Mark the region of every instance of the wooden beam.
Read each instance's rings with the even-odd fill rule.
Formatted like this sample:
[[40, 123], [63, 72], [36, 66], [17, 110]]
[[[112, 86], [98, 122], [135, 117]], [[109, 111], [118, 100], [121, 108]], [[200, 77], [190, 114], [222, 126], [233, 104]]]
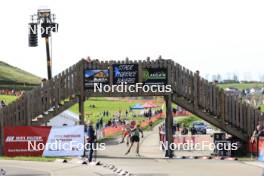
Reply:
[[165, 96], [166, 110], [165, 128], [166, 139], [168, 150], [166, 150], [165, 157], [167, 157], [172, 158], [174, 154], [173, 153], [173, 152], [170, 147], [173, 142], [173, 134], [172, 130], [173, 124], [172, 105], [172, 101], [171, 96]]

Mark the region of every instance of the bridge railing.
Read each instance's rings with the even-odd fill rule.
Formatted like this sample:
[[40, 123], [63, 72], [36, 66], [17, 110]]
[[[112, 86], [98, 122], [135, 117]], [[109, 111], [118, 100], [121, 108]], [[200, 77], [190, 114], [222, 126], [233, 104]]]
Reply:
[[210, 83], [199, 75], [199, 72], [194, 73], [178, 64], [172, 61], [172, 70], [173, 88], [175, 93], [179, 96], [183, 97], [191, 103], [193, 104], [194, 108], [197, 108], [209, 114], [219, 121], [224, 125], [229, 125], [240, 130], [248, 136], [251, 136], [258, 123], [264, 121], [264, 117], [260, 110], [243, 101], [241, 97], [226, 94], [223, 90], [213, 83]]
[[[31, 125], [33, 119], [37, 118], [41, 115], [50, 110], [56, 111], [56, 107], [57, 108], [64, 105], [60, 105], [61, 101], [69, 98], [73, 95], [79, 94], [82, 87], [83, 81], [83, 66], [84, 60], [81, 61], [69, 68], [65, 70], [61, 73], [52, 79], [45, 82], [41, 85], [37, 87], [32, 90], [28, 91], [23, 94], [17, 99], [5, 107], [0, 110], [0, 154], [2, 153], [3, 139], [3, 130], [5, 126], [30, 125]], [[59, 113], [59, 109], [57, 109]]]

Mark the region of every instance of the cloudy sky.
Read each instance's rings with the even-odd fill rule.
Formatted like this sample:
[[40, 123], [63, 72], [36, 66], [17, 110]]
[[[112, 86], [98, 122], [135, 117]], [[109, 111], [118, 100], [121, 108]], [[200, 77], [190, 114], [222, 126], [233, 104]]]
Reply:
[[203, 76], [219, 73], [227, 77], [234, 73], [239, 74], [240, 79], [259, 79], [260, 75], [264, 75], [264, 23], [264, 1], [244, 0], [157, 0], [92, 0], [66, 0], [1, 0], [0, 5], [0, 60], [7, 62], [42, 77], [46, 77], [46, 60], [44, 40], [39, 38], [39, 48], [28, 48], [28, 24], [30, 20], [30, 15], [36, 13], [38, 8], [48, 7], [56, 14], [59, 25], [59, 32], [53, 35], [53, 71], [55, 75], [86, 56], [98, 59], [123, 59], [127, 57], [131, 59], [144, 59], [149, 56], [154, 59], [161, 55], [165, 58], [170, 58], [192, 70], [200, 70]]

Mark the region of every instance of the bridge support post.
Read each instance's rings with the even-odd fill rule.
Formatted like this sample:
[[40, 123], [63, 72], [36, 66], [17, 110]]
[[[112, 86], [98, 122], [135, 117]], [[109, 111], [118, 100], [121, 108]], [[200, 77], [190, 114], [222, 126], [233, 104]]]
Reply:
[[81, 94], [79, 97], [79, 114], [80, 124], [83, 125], [84, 125], [84, 116], [85, 118], [84, 113], [84, 99], [85, 99]]
[[173, 122], [172, 105], [172, 99], [171, 95], [167, 95], [163, 98], [165, 98], [166, 108], [166, 113], [165, 126], [166, 142], [166, 150], [165, 157], [173, 158], [173, 150], [171, 149], [171, 145], [173, 142], [173, 132], [172, 130], [173, 126]]
[[80, 82], [79, 84], [80, 88], [79, 103], [79, 114], [80, 124], [83, 125], [84, 125], [85, 121], [85, 116], [84, 107], [85, 97], [84, 82], [84, 76], [85, 64], [82, 62], [80, 66], [80, 71], [79, 69], [80, 73], [79, 72], [80, 76]]

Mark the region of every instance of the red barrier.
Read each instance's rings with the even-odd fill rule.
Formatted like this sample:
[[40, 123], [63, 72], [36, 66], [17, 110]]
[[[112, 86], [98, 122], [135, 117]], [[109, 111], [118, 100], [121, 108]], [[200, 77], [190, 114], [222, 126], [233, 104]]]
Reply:
[[175, 117], [180, 116], [187, 116], [191, 115], [191, 113], [187, 111], [178, 111], [172, 115]]
[[[119, 125], [115, 127], [108, 127], [104, 128], [102, 132], [104, 137], [108, 137], [114, 135], [123, 131], [123, 125]], [[158, 114], [149, 119], [145, 120], [146, 121], [141, 122], [141, 128], [143, 128], [149, 125], [149, 124], [152, 120], [152, 123], [156, 121], [161, 118], [162, 118], [162, 113]]]
[[[251, 143], [250, 141], [248, 144], [248, 149], [250, 153], [257, 153], [257, 142]], [[258, 145], [259, 151], [260, 153], [260, 151], [264, 145], [264, 137], [260, 137], [259, 140]]]
[[248, 151], [251, 153], [257, 153], [257, 143], [255, 142], [253, 143], [249, 142], [248, 145]]
[[103, 129], [103, 135], [104, 137], [108, 137], [116, 134], [123, 131], [123, 126], [121, 125], [119, 125], [115, 127], [107, 127]]
[[[174, 136], [174, 141], [172, 141], [176, 144], [186, 143], [188, 141], [195, 143], [201, 143], [203, 141], [207, 141], [209, 143], [213, 143], [213, 139], [210, 136], [206, 135], [197, 135], [189, 136], [181, 135], [177, 135], [179, 136]], [[160, 131], [159, 135], [160, 139], [160, 142], [165, 142], [166, 135], [165, 134], [165, 133]]]
[[161, 113], [159, 114], [158, 114], [149, 119], [145, 120], [146, 121], [141, 122], [141, 128], [143, 128], [149, 125], [151, 121], [153, 123], [159, 119], [162, 118], [162, 113]]
[[204, 141], [207, 141], [209, 143], [213, 143], [213, 139], [210, 136], [206, 135], [199, 135], [187, 136], [181, 135], [179, 136], [174, 136], [174, 142], [175, 144], [186, 143], [188, 141], [195, 143], [200, 143]]

